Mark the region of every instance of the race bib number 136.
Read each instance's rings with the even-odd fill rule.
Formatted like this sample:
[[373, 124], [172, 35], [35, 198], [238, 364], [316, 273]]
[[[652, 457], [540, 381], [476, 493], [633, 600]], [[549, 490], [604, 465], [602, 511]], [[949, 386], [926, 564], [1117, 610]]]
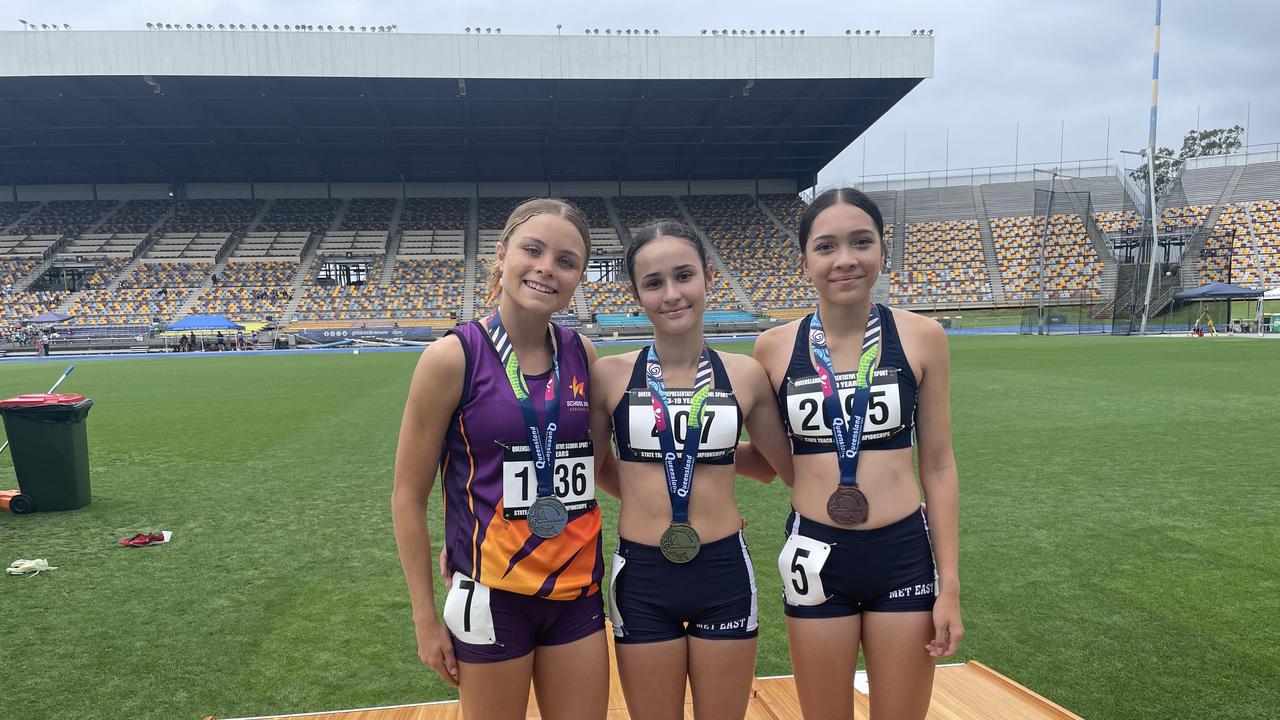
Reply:
[[[571, 512], [588, 508], [595, 504], [594, 463], [591, 441], [557, 443], [552, 478], [552, 492]], [[527, 444], [505, 446], [502, 469], [503, 481], [503, 516], [509, 520], [526, 518], [529, 506], [536, 500], [538, 488], [533, 455]]]

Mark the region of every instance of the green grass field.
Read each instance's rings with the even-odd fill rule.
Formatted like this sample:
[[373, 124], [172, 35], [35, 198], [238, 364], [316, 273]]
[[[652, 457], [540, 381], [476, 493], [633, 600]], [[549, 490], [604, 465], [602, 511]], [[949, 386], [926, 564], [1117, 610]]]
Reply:
[[[6, 690], [0, 716], [14, 719], [231, 717], [419, 702], [453, 697], [417, 659], [408, 603], [391, 529], [389, 498], [399, 417], [415, 356], [407, 352], [83, 361], [63, 388], [95, 399], [88, 422], [95, 501], [81, 511], [23, 516], [0, 513], [0, 562], [43, 556], [60, 569], [34, 578], [0, 577], [0, 665]], [[959, 660], [976, 658], [1087, 718], [1275, 718], [1280, 707], [1280, 521], [1277, 452], [1280, 447], [1280, 343], [1266, 341], [1064, 337], [952, 337], [955, 444], [961, 479], [962, 599], [967, 631]], [[759, 675], [789, 674], [776, 564], [788, 502], [785, 487], [742, 482], [739, 493], [761, 586]], [[0, 396], [44, 390], [66, 362], [0, 364]], [[120, 549], [114, 539], [162, 528], [176, 533], [170, 545], [144, 549]], [[605, 500], [606, 549], [611, 552], [617, 505]], [[0, 487], [15, 486], [9, 455], [0, 456]]]

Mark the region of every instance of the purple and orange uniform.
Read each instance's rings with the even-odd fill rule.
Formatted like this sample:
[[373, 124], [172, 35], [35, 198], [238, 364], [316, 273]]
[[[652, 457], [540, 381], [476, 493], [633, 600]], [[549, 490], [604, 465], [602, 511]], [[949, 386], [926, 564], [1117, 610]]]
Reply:
[[[478, 639], [449, 624], [460, 660], [482, 662], [521, 656], [537, 645], [568, 643], [603, 627], [601, 584], [604, 568], [601, 544], [601, 511], [595, 500], [589, 431], [588, 360], [583, 342], [577, 333], [552, 324], [560, 376], [556, 474], [556, 493], [569, 510], [568, 523], [557, 536], [545, 539], [533, 533], [523, 515], [538, 486], [532, 472], [519, 472], [521, 460], [531, 460], [520, 406], [484, 325], [473, 321], [454, 329], [466, 356], [463, 392], [445, 436], [441, 465], [447, 556], [457, 584], [460, 577], [472, 579], [483, 589], [491, 607], [478, 610], [492, 615], [476, 621], [483, 626], [492, 621], [494, 643], [459, 642], [461, 638]], [[524, 378], [530, 397], [542, 399], [552, 377], [550, 372]], [[474, 598], [466, 599], [468, 628], [478, 607]], [[539, 423], [546, 423], [541, 401], [534, 404]], [[450, 608], [446, 602], [446, 623], [450, 620]]]

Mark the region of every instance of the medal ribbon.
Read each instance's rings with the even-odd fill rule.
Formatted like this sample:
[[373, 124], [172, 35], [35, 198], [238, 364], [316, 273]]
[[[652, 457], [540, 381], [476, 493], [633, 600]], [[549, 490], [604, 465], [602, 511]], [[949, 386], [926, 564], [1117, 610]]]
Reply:
[[835, 374], [821, 321], [817, 312], [813, 314], [810, 326], [810, 345], [822, 383], [824, 413], [828, 421], [835, 442], [842, 486], [857, 486], [856, 476], [863, 429], [870, 396], [871, 373], [878, 360], [881, 333], [879, 308], [872, 304], [856, 375], [852, 409], [847, 422], [836, 385]]
[[648, 347], [646, 381], [649, 387], [659, 442], [663, 452], [663, 463], [672, 509], [673, 522], [688, 523], [689, 497], [698, 450], [701, 442], [701, 422], [703, 408], [710, 391], [712, 371], [708, 350], [704, 344], [695, 379], [695, 384], [681, 457], [677, 456], [674, 429], [674, 419], [670, 413], [660, 362], [656, 351], [652, 346]]
[[485, 321], [485, 325], [511, 388], [520, 407], [530, 447], [533, 453], [538, 497], [554, 496], [553, 481], [556, 436], [558, 428], [560, 374], [555, 342], [551, 341], [552, 377], [548, 379], [544, 396], [545, 428], [540, 427], [529, 391], [515, 354], [499, 315], [497, 311]]

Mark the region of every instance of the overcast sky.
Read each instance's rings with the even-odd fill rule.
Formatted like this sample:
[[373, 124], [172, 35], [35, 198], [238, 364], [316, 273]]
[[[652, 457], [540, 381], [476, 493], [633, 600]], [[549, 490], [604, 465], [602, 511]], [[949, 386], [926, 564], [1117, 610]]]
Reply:
[[[70, 24], [75, 29], [144, 29], [147, 22], [204, 22], [398, 25], [400, 32], [461, 32], [465, 26], [495, 26], [507, 33], [554, 34], [557, 22], [576, 35], [587, 27], [657, 28], [665, 35], [698, 35], [703, 28], [796, 28], [811, 34], [842, 35], [847, 27], [908, 36], [915, 27], [935, 30], [935, 72], [829, 166], [819, 182], [858, 181], [865, 167], [867, 175], [903, 172], [905, 159], [908, 172], [1007, 164], [1019, 162], [1047, 162], [1110, 157], [1121, 160], [1118, 149], [1146, 146], [1155, 0], [1000, 0], [788, 3], [747, 0], [643, 0], [418, 1], [402, 0], [313, 0], [302, 9], [280, 0], [142, 0], [114, 2], [16, 0], [1, 3], [0, 29], [21, 29], [17, 20]], [[1276, 92], [1280, 47], [1272, 36], [1280, 16], [1280, 5], [1265, 2], [1166, 0], [1163, 5], [1159, 143], [1178, 150], [1183, 134], [1192, 129], [1246, 124], [1251, 145], [1280, 141], [1280, 93]]]

